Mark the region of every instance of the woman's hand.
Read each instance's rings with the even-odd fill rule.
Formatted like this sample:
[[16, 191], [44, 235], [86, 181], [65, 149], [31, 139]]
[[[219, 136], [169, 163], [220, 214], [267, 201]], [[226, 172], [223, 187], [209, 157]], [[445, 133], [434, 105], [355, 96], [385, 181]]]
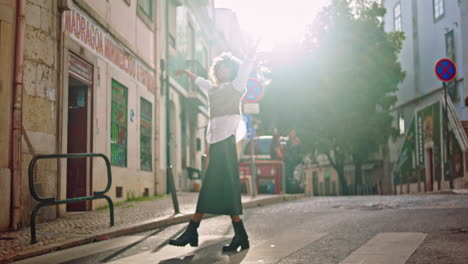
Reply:
[[257, 48], [261, 40], [261, 38], [258, 38], [255, 42], [255, 44], [250, 47], [247, 52], [247, 58], [254, 58], [256, 54]]
[[198, 76], [194, 74], [188, 70], [184, 69], [179, 69], [174, 72], [174, 76], [177, 77], [181, 76], [183, 74], [187, 75], [190, 79], [195, 80]]
[[177, 77], [182, 76], [180, 75], [185, 74], [188, 72], [184, 69], [179, 69], [178, 71], [177, 69], [174, 73], [174, 76]]

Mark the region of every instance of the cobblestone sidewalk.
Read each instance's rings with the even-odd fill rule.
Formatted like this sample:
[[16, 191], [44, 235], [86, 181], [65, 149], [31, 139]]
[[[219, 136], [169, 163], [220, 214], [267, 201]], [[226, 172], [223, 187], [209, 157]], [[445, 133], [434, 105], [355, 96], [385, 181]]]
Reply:
[[[30, 245], [30, 227], [24, 228], [16, 232], [10, 232], [0, 233], [0, 264], [4, 259], [8, 259], [10, 254], [17, 254], [18, 252], [37, 249], [46, 245], [56, 244], [71, 239], [90, 237], [97, 234], [102, 234], [127, 228], [135, 225], [141, 223], [166, 219], [174, 214], [174, 211], [170, 194], [153, 201], [133, 202], [129, 202], [114, 208], [115, 226], [111, 227], [109, 224], [109, 209], [76, 213], [69, 213], [66, 217], [57, 219], [46, 223], [37, 224], [37, 239], [38, 243]], [[198, 193], [178, 193], [178, 200], [181, 213], [186, 214], [192, 214], [195, 210]], [[244, 205], [249, 202], [253, 202], [267, 200], [282, 195], [259, 195], [253, 199], [249, 196], [243, 196], [242, 201]]]

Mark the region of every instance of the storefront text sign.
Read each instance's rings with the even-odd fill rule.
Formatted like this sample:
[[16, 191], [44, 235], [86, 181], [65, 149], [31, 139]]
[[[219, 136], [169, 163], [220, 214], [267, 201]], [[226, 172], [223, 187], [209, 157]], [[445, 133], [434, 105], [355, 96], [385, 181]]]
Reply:
[[70, 37], [87, 47], [96, 54], [102, 58], [113, 64], [150, 90], [154, 90], [154, 75], [153, 71], [144, 65], [139, 59], [134, 56], [116, 40], [114, 39], [92, 20], [77, 9], [74, 8], [70, 11], [63, 12], [63, 32], [69, 34]]

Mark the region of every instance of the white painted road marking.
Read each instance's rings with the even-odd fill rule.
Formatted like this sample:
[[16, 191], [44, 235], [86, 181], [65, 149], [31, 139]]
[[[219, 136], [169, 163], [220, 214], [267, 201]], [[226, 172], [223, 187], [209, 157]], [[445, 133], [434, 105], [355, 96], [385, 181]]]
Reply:
[[293, 234], [287, 232], [278, 235], [256, 245], [251, 242], [251, 248], [235, 254], [224, 254], [221, 252], [222, 242], [229, 242], [233, 236], [200, 236], [200, 244], [199, 248], [194, 248], [187, 246], [182, 248], [166, 245], [156, 252], [147, 251], [140, 254], [117, 260], [109, 263], [110, 264], [157, 263], [164, 262], [170, 263], [183, 260], [195, 263], [214, 263], [218, 264], [227, 263], [263, 263], [261, 264], [275, 263], [327, 235], [326, 233], [320, 233], [298, 232]]
[[422, 233], [403, 232], [401, 233], [380, 233], [373, 238], [360, 248], [354, 252], [339, 264], [404, 264], [414, 252], [422, 243], [427, 235], [428, 234]]
[[[119, 259], [115, 261], [109, 262], [107, 264], [130, 264], [153, 263], [158, 263], [162, 261], [170, 262], [170, 260], [181, 259], [179, 260], [187, 259], [191, 259], [192, 261], [201, 257], [208, 257], [202, 251], [218, 243], [232, 239], [232, 236], [199, 236], [199, 247], [195, 248], [188, 245], [185, 247], [177, 247], [169, 245], [166, 245], [154, 252], [152, 250], [148, 251], [135, 255]], [[221, 247], [215, 251], [220, 253], [216, 254], [211, 253], [210, 256], [211, 262], [206, 263], [213, 263], [223, 257], [221, 254]]]
[[[271, 263], [275, 263], [298, 251], [302, 249], [308, 245], [322, 238], [328, 234], [326, 233], [296, 232], [292, 233], [287, 232], [280, 235], [273, 237], [269, 239], [265, 242], [253, 247], [248, 253], [243, 260], [242, 263], [260, 263], [264, 264]], [[218, 262], [219, 264], [228, 262]]]

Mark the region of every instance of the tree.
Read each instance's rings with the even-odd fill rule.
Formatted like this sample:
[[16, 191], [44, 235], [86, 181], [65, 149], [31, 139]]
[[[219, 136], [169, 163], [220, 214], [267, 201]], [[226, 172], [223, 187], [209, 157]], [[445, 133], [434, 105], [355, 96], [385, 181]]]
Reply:
[[[355, 166], [356, 185], [362, 184], [362, 166], [396, 131], [392, 126], [393, 118], [389, 111], [397, 100], [395, 94], [398, 85], [405, 77], [397, 58], [402, 46], [403, 33], [399, 32], [388, 33], [384, 31], [383, 17], [386, 9], [374, 3], [362, 2], [352, 9], [346, 0], [333, 0], [330, 6], [323, 10], [309, 31], [306, 40], [300, 49], [300, 56], [293, 58], [285, 66], [281, 60], [272, 60], [271, 81], [261, 108], [267, 110], [263, 116], [265, 128], [275, 120], [277, 125], [290, 125], [295, 126], [307, 150], [311, 153], [318, 153], [326, 155], [339, 177], [341, 193], [348, 194], [347, 185], [344, 173], [344, 167], [347, 160], [351, 159]], [[287, 86], [288, 98], [284, 95]]]

